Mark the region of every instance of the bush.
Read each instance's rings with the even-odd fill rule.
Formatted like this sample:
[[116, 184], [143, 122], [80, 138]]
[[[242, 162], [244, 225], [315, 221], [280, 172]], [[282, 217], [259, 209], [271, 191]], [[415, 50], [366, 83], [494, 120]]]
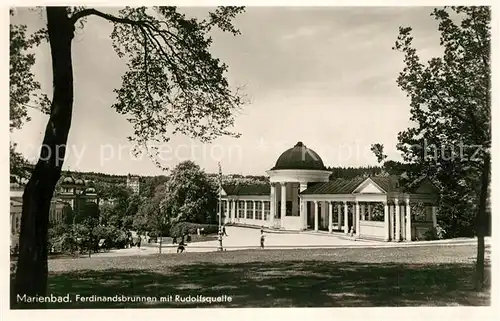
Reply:
[[108, 249], [113, 248], [124, 248], [128, 241], [128, 237], [126, 233], [120, 229], [112, 225], [104, 226], [106, 225], [99, 225], [94, 231], [94, 237], [97, 243], [102, 239], [106, 240], [105, 241], [105, 245], [104, 247]]
[[431, 228], [425, 232], [424, 235], [424, 240], [429, 241], [433, 240], [437, 240], [437, 237], [436, 232], [434, 228]]
[[206, 224], [202, 224], [187, 222], [181, 222], [172, 226], [170, 230], [170, 236], [173, 237], [181, 237], [181, 236], [186, 234], [187, 233], [192, 234], [196, 234], [199, 227], [200, 231], [203, 227], [205, 235], [206, 234], [214, 234], [218, 232], [218, 225]]

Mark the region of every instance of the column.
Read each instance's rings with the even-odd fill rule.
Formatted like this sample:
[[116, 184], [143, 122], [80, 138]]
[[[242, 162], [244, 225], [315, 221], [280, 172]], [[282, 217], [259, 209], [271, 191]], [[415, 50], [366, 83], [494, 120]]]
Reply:
[[248, 203], [245, 199], [244, 202], [244, 213], [243, 218], [244, 218], [243, 222], [246, 223], [247, 219], [247, 217]]
[[411, 221], [411, 209], [409, 196], [406, 200], [406, 241], [411, 242], [412, 240]]
[[347, 201], [344, 201], [344, 233], [347, 234], [349, 233], [348, 218], [348, 206]]
[[315, 206], [314, 221], [314, 230], [317, 231], [318, 231], [318, 219], [319, 207], [319, 203], [318, 201], [314, 201]]
[[[307, 228], [307, 203], [301, 197], [300, 199], [300, 215], [303, 226], [303, 229], [306, 230]], [[299, 194], [306, 189], [307, 189], [307, 183], [300, 183], [299, 190]]]
[[284, 222], [286, 214], [286, 199], [287, 201], [286, 192], [286, 183], [281, 183], [281, 228], [284, 228]]
[[433, 227], [436, 228], [437, 226], [437, 206], [432, 206], [432, 217]]
[[329, 214], [329, 233], [332, 233], [333, 229], [333, 206], [332, 202], [328, 202]]
[[264, 221], [265, 221], [265, 202], [263, 199], [261, 202], [261, 220]]
[[394, 212], [394, 206], [392, 203], [389, 207], [389, 218], [390, 222], [389, 226], [390, 230], [390, 239], [393, 240], [395, 239], [394, 230], [395, 217]]
[[253, 202], [253, 217], [252, 217], [254, 221], [256, 218], [256, 202], [255, 200], [251, 201]]
[[236, 219], [237, 207], [237, 202], [236, 200], [232, 200], [233, 205], [232, 210], [232, 220], [234, 223]]
[[366, 204], [363, 203], [359, 204], [361, 214], [360, 216], [360, 220], [365, 220], [365, 205]]
[[272, 183], [271, 186], [270, 205], [270, 215], [269, 219], [270, 223], [270, 227], [274, 225], [274, 221], [276, 214], [276, 185]]
[[383, 204], [384, 204], [384, 218], [385, 236], [385, 241], [389, 241], [390, 237], [390, 231], [389, 216], [388, 205], [386, 200]]
[[300, 216], [302, 223], [303, 227], [302, 227], [305, 231], [307, 228], [307, 201], [305, 201], [302, 199], [301, 198], [300, 205]]
[[371, 205], [369, 202], [367, 206], [368, 208], [368, 220], [371, 221], [371, 213], [372, 215], [371, 209]]
[[400, 213], [400, 207], [398, 199], [395, 199], [394, 201], [395, 215], [395, 239], [396, 241], [400, 241], [401, 233], [400, 228], [401, 230], [400, 221], [401, 218]]
[[400, 216], [401, 236], [401, 240], [406, 240], [406, 217], [405, 213], [406, 207], [403, 200], [400, 205]]
[[342, 229], [341, 224], [342, 226], [342, 215], [341, 211], [342, 213], [341, 205], [339, 204], [337, 204], [337, 225], [339, 230], [340, 230]]
[[356, 236], [358, 236], [359, 238], [360, 232], [360, 206], [358, 201], [356, 201], [355, 206], [355, 220], [356, 224], [355, 226]]

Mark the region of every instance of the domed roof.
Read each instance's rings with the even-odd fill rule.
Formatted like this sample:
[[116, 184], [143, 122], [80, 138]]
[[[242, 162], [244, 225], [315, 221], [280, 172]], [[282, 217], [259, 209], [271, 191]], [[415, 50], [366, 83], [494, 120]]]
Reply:
[[63, 183], [72, 184], [76, 183], [75, 182], [74, 179], [70, 176], [68, 176], [63, 179]]
[[91, 194], [95, 194], [96, 192], [95, 188], [91, 187], [90, 187], [86, 189], [86, 193]]
[[311, 149], [307, 148], [302, 142], [298, 142], [294, 147], [287, 150], [281, 154], [272, 170], [288, 169], [319, 170], [326, 170], [322, 160], [316, 152]]
[[76, 185], [85, 185], [85, 182], [81, 179], [77, 179], [75, 182]]

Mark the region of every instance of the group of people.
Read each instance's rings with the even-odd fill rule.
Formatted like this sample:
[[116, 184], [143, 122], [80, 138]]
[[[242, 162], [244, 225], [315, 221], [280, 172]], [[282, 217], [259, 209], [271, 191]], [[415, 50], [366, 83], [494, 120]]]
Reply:
[[[186, 233], [181, 236], [181, 239], [177, 247], [177, 253], [183, 253], [187, 244], [187, 243], [191, 241], [191, 235], [188, 233]], [[222, 237], [224, 236], [228, 236], [225, 225], [224, 225], [220, 227], [218, 234], [218, 239], [220, 248], [222, 248]], [[264, 250], [265, 244], [265, 238], [264, 229], [265, 228], [261, 227], [260, 232], [260, 248]], [[177, 237], [173, 237], [172, 244], [177, 244]]]

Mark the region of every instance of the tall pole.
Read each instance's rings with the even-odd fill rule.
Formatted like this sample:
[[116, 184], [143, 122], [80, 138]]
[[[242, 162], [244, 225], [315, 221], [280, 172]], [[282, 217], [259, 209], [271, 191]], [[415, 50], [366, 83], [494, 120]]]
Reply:
[[222, 219], [221, 221], [222, 213], [222, 204], [221, 200], [222, 192], [222, 173], [221, 166], [220, 162], [218, 163], [219, 169], [219, 231], [221, 231], [221, 225]]
[[162, 254], [162, 232], [164, 224], [164, 220], [162, 208], [162, 204], [161, 201], [159, 206], [160, 212], [160, 216], [159, 223], [160, 221], [160, 226], [158, 234], [159, 239], [160, 237], [159, 244], [159, 254]]
[[218, 165], [219, 169], [219, 237], [218, 235], [219, 242], [219, 246], [218, 250], [221, 251], [223, 250], [222, 243], [222, 230], [221, 226], [222, 220], [222, 174], [221, 165], [219, 161]]
[[75, 249], [75, 254], [78, 249], [78, 247], [76, 237], [76, 229], [75, 224], [77, 212], [79, 209], [79, 196], [78, 192], [75, 187], [75, 203], [73, 213], [73, 220], [72, 224], [73, 232], [73, 242]]

